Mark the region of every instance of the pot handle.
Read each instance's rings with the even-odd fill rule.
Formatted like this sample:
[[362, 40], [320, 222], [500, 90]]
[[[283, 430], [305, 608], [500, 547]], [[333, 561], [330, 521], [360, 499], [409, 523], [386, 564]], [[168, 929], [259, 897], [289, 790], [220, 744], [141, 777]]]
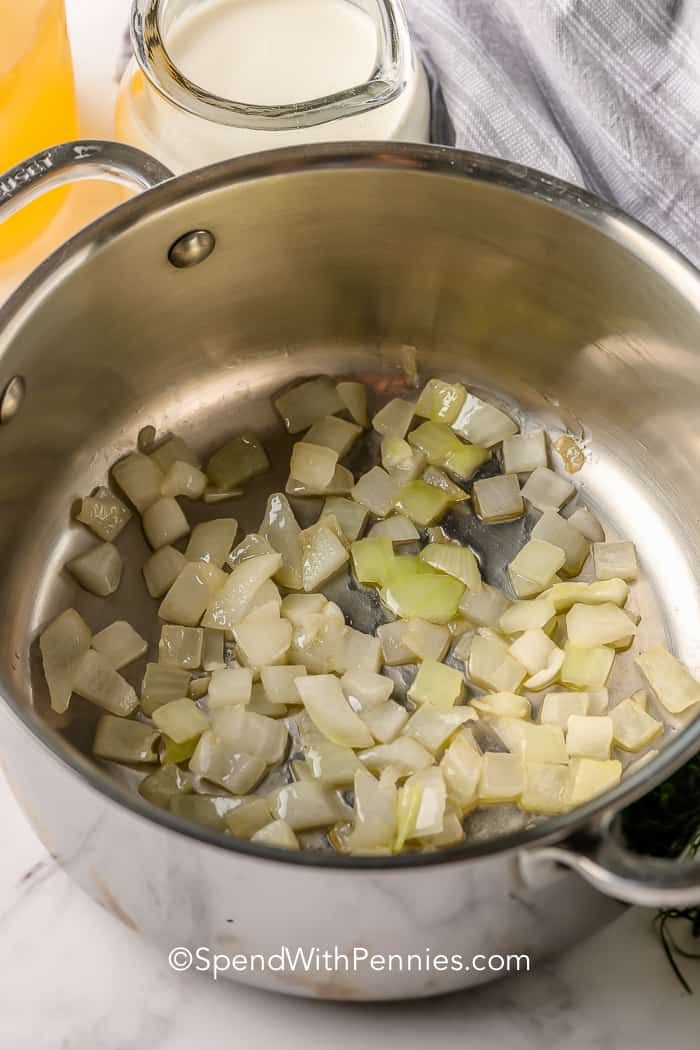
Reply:
[[121, 143], [97, 140], [78, 140], [54, 146], [31, 157], [0, 176], [0, 223], [14, 214], [26, 204], [50, 190], [68, 182], [95, 179], [110, 181], [138, 190], [147, 190], [172, 177], [173, 173], [158, 161], [142, 151]]
[[529, 857], [531, 861], [550, 861], [566, 866], [604, 894], [630, 904], [656, 908], [679, 908], [694, 907], [700, 905], [700, 860], [687, 859], [673, 860], [639, 855], [628, 850], [620, 843], [611, 827], [612, 822], [617, 814], [610, 811], [594, 823], [573, 834], [561, 843], [533, 850]]

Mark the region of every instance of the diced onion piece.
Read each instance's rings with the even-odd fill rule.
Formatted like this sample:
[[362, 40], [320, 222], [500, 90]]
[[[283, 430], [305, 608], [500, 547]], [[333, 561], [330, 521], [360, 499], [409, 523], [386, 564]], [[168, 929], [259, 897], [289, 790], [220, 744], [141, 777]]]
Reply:
[[251, 796], [247, 798], [242, 798], [238, 807], [227, 814], [225, 819], [227, 828], [236, 837], [248, 839], [262, 828], [270, 824], [272, 819], [272, 804], [270, 798]]
[[568, 519], [570, 525], [575, 528], [591, 542], [604, 542], [605, 538], [604, 529], [594, 514], [588, 509], [584, 507], [580, 507], [573, 512]]
[[323, 674], [337, 670], [338, 656], [343, 637], [347, 629], [342, 612], [334, 603], [327, 602], [321, 613], [308, 617], [302, 626], [294, 629], [289, 656], [291, 662], [303, 664], [310, 673]]
[[261, 682], [255, 682], [252, 688], [251, 699], [247, 706], [247, 710], [252, 712], [272, 718], [285, 718], [288, 712], [288, 706], [284, 703], [278, 703], [270, 700], [267, 696], [264, 688]]
[[700, 702], [700, 684], [680, 662], [665, 648], [659, 645], [636, 657], [636, 663], [661, 704], [672, 714], [678, 714]]
[[423, 389], [415, 406], [415, 414], [425, 418], [446, 423], [453, 423], [456, 419], [465, 400], [467, 392], [461, 383], [452, 384], [438, 378], [431, 378]]
[[288, 744], [288, 729], [284, 723], [256, 713], [247, 711], [242, 705], [229, 705], [216, 710], [212, 717], [212, 726], [214, 733], [234, 750], [241, 750], [260, 759], [268, 765], [272, 765], [282, 760]]
[[443, 824], [443, 829], [440, 833], [421, 837], [417, 840], [421, 845], [431, 849], [457, 845], [464, 841], [465, 834], [460, 813], [454, 802], [448, 798], [445, 808]]
[[576, 603], [591, 605], [596, 605], [610, 602], [621, 607], [625, 604], [629, 593], [629, 585], [621, 579], [609, 579], [588, 584], [584, 582], [575, 582], [557, 583], [541, 594], [542, 598], [549, 599], [554, 603], [557, 613], [566, 612]]
[[452, 502], [462, 502], [469, 499], [469, 494], [455, 482], [445, 473], [437, 467], [433, 466], [427, 466], [422, 473], [422, 480], [426, 483], [440, 489], [447, 494]]
[[504, 473], [508, 474], [529, 473], [540, 467], [546, 467], [548, 463], [547, 449], [544, 429], [506, 437], [503, 441], [503, 451]]
[[207, 628], [203, 630], [202, 664], [203, 670], [212, 671], [225, 668], [224, 647], [225, 639], [224, 632], [214, 629]]
[[543, 511], [550, 509], [558, 510], [572, 495], [574, 491], [574, 485], [547, 467], [543, 466], [535, 468], [522, 489], [522, 497], [537, 508]]
[[553, 815], [565, 812], [568, 808], [569, 769], [565, 766], [546, 763], [526, 762], [524, 768], [524, 785], [518, 803], [519, 808], [527, 812], [545, 815]]
[[449, 798], [455, 802], [463, 814], [475, 806], [478, 798], [478, 789], [483, 767], [483, 759], [470, 736], [464, 732], [460, 732], [452, 740], [441, 761], [440, 765], [446, 784]]
[[280, 585], [295, 589], [301, 588], [303, 570], [302, 561], [301, 530], [293, 511], [285, 495], [281, 493], [272, 493], [267, 501], [265, 511], [258, 534], [271, 545], [282, 557], [282, 564], [275, 574]]
[[288, 665], [284, 666], [261, 666], [261, 677], [266, 696], [272, 703], [289, 704], [301, 704], [301, 698], [296, 685], [296, 679], [306, 675], [306, 668], [301, 665]]
[[630, 699], [636, 703], [642, 710], [646, 711], [648, 708], [648, 691], [644, 689], [635, 691], [632, 695]]
[[548, 542], [535, 539], [527, 542], [509, 564], [508, 569], [511, 578], [516, 574], [541, 587], [545, 588], [564, 563], [566, 556], [562, 549]]
[[406, 709], [391, 699], [382, 704], [362, 712], [360, 716], [377, 743], [389, 743], [397, 737], [408, 720], [409, 716]]
[[278, 793], [273, 806], [273, 812], [278, 818], [283, 820], [295, 831], [304, 831], [331, 825], [349, 815], [347, 808], [336, 793], [313, 781], [290, 784], [282, 788]]
[[532, 628], [523, 632], [516, 641], [509, 646], [509, 653], [526, 668], [530, 675], [534, 675], [546, 667], [551, 655], [557, 647], [541, 628]]
[[301, 533], [302, 557], [302, 572], [303, 588], [305, 592], [316, 590], [327, 580], [337, 573], [348, 562], [349, 556], [344, 545], [330, 529], [322, 525], [315, 525]]
[[473, 491], [474, 507], [477, 514], [482, 520], [490, 523], [510, 520], [521, 516], [524, 512], [524, 506], [517, 475], [507, 474], [478, 480], [474, 482]]
[[335, 676], [326, 674], [302, 677], [297, 680], [296, 684], [304, 706], [315, 725], [328, 739], [340, 746], [355, 748], [366, 748], [372, 745], [372, 735], [357, 714], [353, 711], [345, 697], [339, 681]]
[[122, 718], [107, 714], [100, 717], [97, 724], [93, 746], [93, 754], [100, 758], [125, 764], [150, 764], [158, 761], [156, 749], [160, 734], [153, 731], [152, 727], [142, 722]]
[[522, 793], [524, 786], [524, 763], [519, 755], [498, 752], [487, 752], [483, 757], [482, 771], [478, 793], [479, 801], [483, 803], [508, 802], [515, 802]]
[[467, 441], [485, 447], [491, 447], [501, 441], [517, 433], [519, 426], [502, 411], [472, 394], [467, 394], [466, 399], [452, 425], [453, 429]]
[[148, 801], [160, 808], [169, 809], [171, 799], [178, 795], [192, 794], [193, 788], [192, 778], [190, 773], [173, 764], [167, 764], [145, 777], [138, 786], [138, 793]]
[[82, 661], [89, 649], [91, 640], [91, 630], [75, 609], [67, 609], [46, 627], [39, 638], [39, 646], [52, 709], [60, 714], [64, 713], [68, 708], [73, 687]]
[[207, 477], [200, 469], [180, 460], [173, 462], [168, 468], [164, 475], [161, 485], [161, 496], [172, 497], [182, 496], [197, 500], [202, 497], [207, 485]]
[[179, 699], [186, 696], [189, 689], [191, 676], [188, 671], [172, 666], [148, 663], [141, 687], [141, 699], [140, 704], [142, 712], [148, 717], [157, 709], [172, 700]]
[[91, 644], [93, 649], [104, 655], [114, 669], [119, 670], [145, 654], [149, 644], [125, 621], [115, 621], [94, 636]]
[[573, 759], [570, 766], [569, 784], [567, 791], [567, 806], [573, 806], [580, 805], [601, 794], [617, 784], [621, 780], [622, 770], [621, 762], [614, 760], [599, 760], [587, 757]]
[[[542, 593], [543, 589], [542, 585], [534, 582], [515, 572], [509, 572], [509, 577], [512, 588], [517, 599], [524, 600], [538, 596]], [[554, 576], [549, 582], [551, 586], [560, 577]]]
[[124, 717], [130, 715], [139, 703], [132, 687], [110, 664], [103, 654], [89, 648], [80, 661], [73, 680], [73, 691], [80, 696], [112, 714]]
[[201, 628], [185, 627], [173, 625], [163, 625], [161, 632], [158, 653], [160, 663], [177, 666], [190, 670], [199, 668], [201, 664], [203, 641], [203, 632]]
[[382, 467], [400, 483], [418, 478], [425, 467], [425, 458], [421, 452], [413, 448], [402, 438], [386, 435], [382, 438], [380, 450]]
[[359, 753], [359, 757], [372, 772], [379, 773], [389, 769], [395, 770], [398, 777], [409, 775], [433, 765], [435, 761], [433, 755], [417, 741], [409, 737], [401, 736], [389, 744], [377, 745]]
[[149, 458], [158, 465], [163, 472], [167, 472], [172, 464], [179, 461], [198, 468], [201, 466], [201, 461], [196, 452], [180, 437], [176, 435], [172, 435], [150, 452]]
[[291, 644], [293, 628], [291, 623], [285, 619], [269, 620], [263, 619], [244, 623], [242, 622], [232, 628], [237, 644], [237, 655], [241, 662], [247, 666], [258, 668], [264, 666], [285, 663], [288, 650]]
[[169, 702], [155, 710], [152, 715], [153, 720], [160, 730], [177, 743], [181, 743], [196, 737], [209, 728], [209, 721], [207, 717], [190, 698], [180, 698]]
[[270, 469], [270, 462], [263, 446], [254, 434], [241, 434], [229, 441], [212, 456], [207, 464], [207, 475], [212, 483], [221, 489], [233, 489]]
[[284, 820], [275, 820], [254, 833], [249, 841], [268, 847], [298, 851], [300, 846], [295, 834], [291, 827]]
[[80, 509], [76, 516], [77, 520], [89, 527], [99, 538], [106, 542], [111, 542], [116, 539], [133, 515], [130, 509], [116, 496], [104, 487], [98, 487], [91, 496], [86, 497], [82, 500]]
[[399, 398], [395, 398], [387, 403], [372, 419], [372, 428], [381, 435], [400, 438], [404, 438], [412, 421], [415, 409], [413, 404]]
[[263, 777], [266, 767], [265, 761], [258, 757], [247, 753], [240, 748], [218, 738], [212, 730], [206, 730], [200, 737], [195, 750], [190, 760], [189, 767], [192, 772], [215, 784], [220, 785], [233, 794], [244, 795], [253, 789]]
[[613, 720], [608, 716], [590, 716], [571, 714], [567, 724], [566, 744], [569, 755], [575, 757], [586, 757], [604, 760], [609, 758], [612, 745], [613, 733]]
[[564, 733], [561, 727], [549, 724], [542, 725], [519, 719], [495, 717], [491, 721], [491, 725], [510, 752], [521, 756], [524, 761], [563, 764], [568, 762], [568, 753], [566, 747]]
[[238, 527], [237, 519], [232, 518], [219, 518], [195, 525], [189, 539], [185, 554], [188, 561], [204, 561], [221, 568], [228, 558]]
[[403, 728], [403, 734], [417, 741], [431, 753], [436, 754], [462, 725], [474, 719], [474, 712], [468, 707], [460, 705], [446, 710], [442, 710], [430, 704], [424, 704], [417, 709]]
[[354, 775], [354, 821], [353, 828], [347, 839], [347, 848], [352, 852], [361, 852], [389, 846], [395, 841], [397, 794], [395, 785], [379, 782], [367, 769], [359, 768]]
[[357, 438], [362, 432], [362, 427], [335, 416], [326, 416], [316, 421], [305, 436], [304, 441], [313, 445], [327, 447], [336, 453], [338, 459], [342, 459], [349, 451]]
[[342, 465], [338, 464], [335, 469], [331, 482], [321, 490], [304, 484], [290, 476], [285, 487], [285, 492], [289, 495], [297, 497], [306, 497], [340, 495], [348, 495], [352, 491], [355, 481], [352, 472]]
[[470, 481], [477, 471], [491, 456], [490, 450], [476, 445], [460, 445], [460, 447], [448, 453], [443, 464], [446, 470], [463, 481]]
[[531, 716], [531, 708], [530, 703], [527, 699], [512, 692], [497, 692], [470, 699], [470, 704], [480, 715], [526, 719]]
[[589, 708], [587, 713], [593, 715], [598, 715], [607, 713], [609, 704], [609, 693], [607, 688], [601, 688], [597, 689], [590, 689], [586, 691], [589, 699]]
[[295, 627], [302, 626], [309, 616], [320, 613], [327, 604], [327, 600], [324, 595], [301, 594], [297, 595], [288, 595], [282, 600], [280, 614], [291, 621]]
[[563, 574], [570, 576], [577, 575], [581, 570], [589, 552], [589, 544], [585, 537], [565, 519], [554, 510], [546, 509], [532, 531], [531, 536], [536, 539], [546, 541], [564, 550], [566, 558], [561, 570]]
[[245, 536], [231, 552], [228, 556], [227, 562], [230, 567], [234, 568], [242, 562], [263, 554], [274, 554], [275, 550], [266, 537], [257, 533], [252, 533]]
[[117, 462], [112, 468], [112, 474], [117, 484], [137, 510], [142, 513], [160, 498], [163, 478], [163, 472], [157, 463], [147, 456], [139, 452], [134, 452]]
[[460, 611], [465, 618], [478, 626], [497, 628], [501, 618], [511, 604], [508, 598], [499, 589], [484, 583], [479, 591], [465, 591], [459, 605]]
[[394, 684], [392, 680], [384, 675], [364, 670], [351, 670], [344, 673], [341, 679], [341, 687], [348, 702], [353, 710], [366, 712], [371, 709], [381, 706], [387, 702], [392, 695]]
[[409, 624], [404, 621], [396, 621], [378, 626], [376, 634], [381, 644], [384, 663], [388, 666], [398, 666], [404, 664], [416, 662], [416, 653], [405, 644], [405, 638]]
[[368, 509], [350, 499], [342, 497], [330, 497], [325, 500], [322, 510], [322, 518], [331, 515], [335, 517], [346, 539], [351, 542], [357, 540], [364, 528], [368, 515]]
[[309, 380], [297, 386], [275, 399], [275, 406], [289, 433], [293, 434], [307, 429], [319, 418], [336, 414], [345, 408], [345, 403], [335, 385], [331, 380], [325, 377]]
[[553, 602], [547, 599], [540, 598], [532, 600], [514, 602], [501, 616], [499, 622], [500, 630], [507, 634], [515, 634], [531, 629], [539, 628], [546, 629], [548, 624], [552, 621], [556, 613]]
[[353, 571], [359, 583], [368, 584], [384, 585], [389, 578], [391, 566], [394, 560], [393, 544], [390, 538], [384, 537], [367, 537], [367, 538], [353, 542], [350, 549], [352, 560]]
[[525, 680], [524, 688], [530, 691], [539, 691], [552, 685], [558, 678], [564, 659], [564, 650], [556, 646], [554, 646], [549, 655], [545, 667]]
[[442, 490], [419, 479], [401, 485], [395, 501], [397, 509], [419, 526], [429, 526], [446, 515], [452, 501], [449, 495]]
[[565, 617], [568, 637], [572, 644], [579, 647], [588, 648], [600, 645], [606, 645], [621, 641], [636, 633], [636, 628], [624, 611], [610, 603], [594, 606], [575, 604]]
[[290, 473], [292, 477], [306, 486], [317, 490], [323, 490], [332, 480], [338, 460], [338, 454], [333, 449], [320, 445], [316, 445], [305, 441], [298, 442], [293, 446], [290, 467]]
[[188, 561], [183, 554], [170, 545], [165, 545], [153, 553], [145, 562], [142, 570], [149, 594], [154, 598], [161, 598], [170, 588]]
[[363, 383], [351, 381], [345, 381], [337, 384], [336, 389], [339, 396], [345, 407], [356, 423], [363, 427], [368, 426], [367, 399], [366, 389]]
[[379, 671], [381, 664], [381, 646], [380, 639], [364, 633], [348, 626], [343, 634], [338, 647], [335, 664], [335, 669], [338, 673], [343, 674], [348, 671], [365, 671], [375, 673]]
[[[158, 613], [159, 617], [164, 620], [187, 626], [197, 626], [206, 608], [231, 577], [225, 575], [221, 569], [203, 562], [186, 563], [162, 601]], [[214, 623], [205, 626], [218, 627]]]
[[397, 830], [395, 842], [395, 849], [401, 849], [405, 841], [441, 833], [443, 829], [446, 800], [446, 787], [442, 772], [437, 766], [413, 774], [399, 790], [397, 804]]
[[191, 680], [187, 692], [189, 698], [196, 701], [207, 695], [211, 676], [209, 675], [200, 675]]
[[211, 711], [236, 704], [245, 705], [250, 701], [252, 690], [253, 674], [249, 667], [229, 668], [218, 669], [213, 672], [210, 680], [208, 694], [208, 704]]
[[[277, 573], [282, 563], [282, 556], [278, 554], [261, 556], [247, 560], [236, 566], [208, 605], [202, 621], [202, 626], [230, 630], [243, 618], [250, 607], [257, 591], [266, 580]], [[208, 568], [204, 563], [194, 563], [198, 566]]]
[[433, 623], [445, 624], [455, 617], [465, 586], [459, 581], [451, 577], [434, 574], [419, 574], [412, 577], [390, 583], [387, 588], [386, 603], [393, 613], [400, 618], [405, 619], [421, 618]]
[[226, 826], [225, 821], [225, 816], [239, 804], [239, 800], [229, 797], [222, 797], [183, 793], [174, 795], [170, 802], [170, 809], [173, 814], [181, 819], [193, 822], [217, 831], [224, 831]]
[[560, 681], [565, 685], [584, 690], [604, 688], [614, 661], [614, 651], [604, 646], [589, 647], [583, 648], [575, 646], [568, 641], [565, 646], [565, 657], [560, 673]]
[[403, 637], [403, 642], [415, 655], [418, 660], [429, 660], [442, 661], [449, 647], [451, 639], [450, 631], [446, 626], [433, 624], [423, 619], [416, 618], [408, 621], [407, 629]]
[[122, 558], [117, 549], [113, 544], [105, 542], [94, 547], [85, 553], [71, 560], [66, 567], [82, 587], [94, 594], [101, 597], [106, 597], [114, 593], [118, 588], [121, 578], [123, 566]]
[[353, 499], [364, 506], [372, 513], [379, 517], [385, 517], [390, 513], [399, 494], [399, 485], [387, 472], [380, 467], [374, 467], [362, 476], [353, 487], [351, 494]]
[[473, 639], [469, 656], [468, 673], [470, 680], [475, 684], [487, 690], [497, 692], [517, 692], [527, 674], [526, 668], [496, 641], [477, 635]]
[[440, 466], [444, 465], [449, 454], [458, 452], [465, 447], [449, 426], [441, 422], [429, 421], [421, 424], [409, 434], [407, 439], [409, 443], [423, 453], [429, 464]]
[[540, 723], [556, 725], [566, 730], [568, 726], [568, 720], [571, 715], [584, 716], [595, 713], [590, 710], [590, 700], [588, 692], [561, 692], [545, 694], [540, 713]]
[[627, 581], [635, 580], [638, 576], [638, 567], [635, 546], [631, 541], [621, 542], [593, 543], [593, 552], [596, 580], [608, 580], [617, 578]]
[[387, 538], [394, 544], [417, 542], [420, 538], [418, 531], [409, 519], [401, 515], [394, 515], [386, 519], [378, 522], [373, 525], [369, 533], [369, 538]]
[[463, 694], [464, 679], [462, 674], [454, 668], [445, 665], [435, 660], [427, 659], [421, 664], [415, 677], [408, 691], [409, 698], [418, 705], [428, 704], [441, 710], [447, 710], [453, 707]]
[[627, 751], [636, 752], [647, 746], [663, 729], [663, 724], [651, 716], [631, 698], [626, 698], [610, 710], [610, 717], [613, 728], [613, 739], [615, 746]]
[[482, 587], [478, 561], [470, 548], [447, 544], [432, 543], [425, 546], [418, 557], [433, 568], [459, 580], [471, 591], [479, 591]]
[[142, 521], [146, 538], [152, 548], [156, 550], [165, 545], [171, 545], [188, 534], [191, 529], [184, 513], [175, 499], [168, 497], [162, 497], [143, 512]]

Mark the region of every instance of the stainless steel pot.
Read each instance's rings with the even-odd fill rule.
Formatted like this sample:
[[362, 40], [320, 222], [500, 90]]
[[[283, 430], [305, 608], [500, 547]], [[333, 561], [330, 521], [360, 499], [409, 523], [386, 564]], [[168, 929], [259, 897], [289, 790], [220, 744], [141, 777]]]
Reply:
[[[106, 601], [79, 595], [60, 567], [85, 538], [69, 521], [69, 502], [104, 481], [109, 462], [132, 446], [144, 425], [176, 430], [206, 451], [239, 426], [278, 433], [267, 398], [276, 388], [305, 373], [358, 374], [381, 390], [400, 388], [397, 347], [412, 344], [426, 373], [455, 374], [520, 406], [553, 429], [572, 430], [590, 442], [590, 458], [580, 476], [587, 500], [616, 528], [636, 541], [647, 582], [639, 591], [645, 617], [692, 669], [700, 669], [700, 524], [697, 508], [700, 467], [700, 279], [687, 263], [646, 229], [578, 189], [516, 165], [441, 148], [377, 144], [298, 148], [242, 159], [176, 178], [134, 149], [87, 141], [50, 150], [0, 179], [0, 218], [55, 182], [100, 174], [151, 189], [93, 223], [34, 273], [0, 313], [0, 463], [1, 600], [5, 615], [0, 638], [1, 756], [17, 797], [50, 852], [95, 899], [165, 947], [202, 945], [223, 953], [364, 946], [371, 952], [545, 955], [605, 923], [620, 907], [594, 892], [648, 905], [683, 905], [700, 901], [699, 865], [667, 864], [629, 855], [615, 832], [614, 814], [677, 768], [700, 747], [700, 720], [667, 737], [659, 757], [601, 798], [563, 817], [474, 839], [449, 852], [368, 859], [281, 853], [197, 829], [153, 808], [89, 758], [91, 712], [77, 701], [65, 723], [47, 710], [34, 639], [47, 619], [76, 601], [96, 630], [124, 612], [139, 630], [153, 630], [136, 568], [129, 570], [117, 595]], [[366, 964], [353, 973], [233, 973], [249, 982], [304, 996], [376, 999], [447, 992], [488, 978], [484, 971], [375, 972]], [[258, 523], [260, 505], [236, 507], [244, 528]]]

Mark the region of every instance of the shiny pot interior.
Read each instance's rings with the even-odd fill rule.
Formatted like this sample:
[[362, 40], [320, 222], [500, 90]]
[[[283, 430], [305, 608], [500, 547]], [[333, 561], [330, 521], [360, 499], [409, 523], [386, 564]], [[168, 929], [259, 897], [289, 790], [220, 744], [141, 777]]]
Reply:
[[[383, 399], [406, 390], [401, 346], [416, 346], [421, 377], [457, 378], [554, 434], [568, 432], [585, 445], [589, 457], [577, 480], [586, 501], [617, 535], [635, 540], [644, 572], [635, 601], [645, 624], [636, 648], [664, 638], [693, 671], [700, 670], [700, 524], [696, 510], [700, 455], [696, 413], [700, 398], [700, 286], [694, 272], [649, 233], [572, 188], [514, 166], [438, 149], [395, 146], [380, 153], [358, 146], [287, 151], [209, 168], [148, 192], [94, 224], [35, 275], [0, 315], [0, 389], [15, 376], [23, 377], [27, 394], [11, 425], [0, 427], [0, 599], [6, 615], [0, 637], [0, 692], [52, 749], [104, 790], [158, 820], [181, 827], [178, 821], [143, 804], [115, 768], [98, 770], [88, 755], [97, 711], [76, 697], [60, 719], [48, 707], [35, 638], [42, 625], [68, 605], [76, 605], [95, 630], [124, 617], [154, 643], [155, 611], [139, 572], [148, 549], [134, 521], [119, 542], [127, 563], [120, 590], [106, 601], [81, 592], [61, 566], [92, 541], [83, 528], [70, 522], [70, 505], [106, 479], [111, 462], [134, 447], [143, 426], [180, 433], [205, 455], [233, 433], [249, 427], [263, 436], [275, 473], [243, 498], [216, 507], [239, 519], [240, 536], [258, 525], [267, 491], [284, 484], [289, 447], [269, 396], [302, 375], [359, 376]], [[639, 795], [698, 747], [699, 723], [679, 734], [669, 727], [660, 758], [609, 794], [575, 813], [529, 827], [506, 807], [494, 808], [486, 821], [475, 818], [465, 845], [450, 853], [455, 857], [561, 834], [607, 803]], [[168, 260], [171, 245], [191, 230], [210, 230], [216, 241], [214, 252], [198, 265], [178, 269]], [[433, 862], [435, 854], [389, 860], [324, 857], [323, 863], [383, 865]], [[376, 612], [345, 592], [346, 607], [358, 627], [366, 627]], [[518, 525], [501, 527], [501, 558], [521, 537]], [[498, 583], [494, 543], [487, 552], [486, 577]], [[275, 855], [226, 838], [229, 848]], [[136, 683], [144, 667], [140, 662], [127, 675]], [[303, 854], [294, 860], [316, 863], [319, 855]], [[191, 521], [206, 515], [187, 506]]]

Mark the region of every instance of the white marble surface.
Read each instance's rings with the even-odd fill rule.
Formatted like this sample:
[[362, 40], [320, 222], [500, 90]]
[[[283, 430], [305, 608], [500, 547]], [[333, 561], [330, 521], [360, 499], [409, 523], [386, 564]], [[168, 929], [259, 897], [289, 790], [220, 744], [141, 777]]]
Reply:
[[[687, 975], [696, 984], [697, 996], [686, 996], [670, 972], [653, 929], [652, 913], [634, 909], [600, 934], [558, 960], [538, 966], [534, 973], [497, 982], [478, 990], [437, 1001], [385, 1006], [341, 1006], [283, 999], [197, 975], [172, 974], [163, 955], [84, 896], [53, 863], [29, 827], [0, 776], [0, 1047], [21, 1050], [187, 1050], [194, 1046], [302, 1047], [306, 1050], [374, 1045], [381, 1040], [408, 1050], [436, 1042], [445, 1047], [481, 1048], [492, 1045], [504, 1050], [653, 1050], [669, 1041], [675, 1050], [697, 1047], [700, 1022], [700, 963], [686, 963]], [[129, 0], [67, 0], [85, 135], [110, 136], [114, 70]], [[0, 298], [17, 277], [0, 273]]]

